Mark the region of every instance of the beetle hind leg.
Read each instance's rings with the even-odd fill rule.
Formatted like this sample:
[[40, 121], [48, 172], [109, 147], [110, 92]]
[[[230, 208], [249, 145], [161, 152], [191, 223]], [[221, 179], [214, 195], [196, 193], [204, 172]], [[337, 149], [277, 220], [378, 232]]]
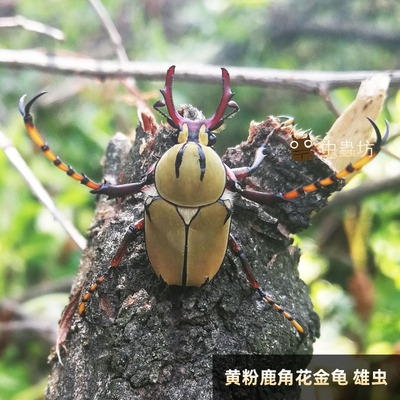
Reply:
[[122, 258], [126, 252], [128, 246], [136, 237], [138, 232], [143, 231], [144, 227], [144, 220], [142, 219], [137, 222], [129, 227], [121, 243], [108, 268], [104, 274], [96, 280], [82, 298], [82, 300], [79, 306], [78, 311], [79, 315], [83, 317], [86, 310], [86, 306], [89, 300], [91, 295], [96, 291], [98, 287], [108, 276], [113, 268], [118, 266]]
[[230, 233], [228, 244], [230, 248], [237, 257], [239, 257], [243, 271], [244, 271], [249, 282], [252, 287], [257, 290], [261, 297], [265, 300], [280, 313], [289, 321], [293, 324], [299, 333], [303, 334], [304, 330], [300, 324], [287, 312], [275, 302], [269, 294], [259, 285], [254, 276], [251, 270], [247, 259], [241, 247], [234, 237]]

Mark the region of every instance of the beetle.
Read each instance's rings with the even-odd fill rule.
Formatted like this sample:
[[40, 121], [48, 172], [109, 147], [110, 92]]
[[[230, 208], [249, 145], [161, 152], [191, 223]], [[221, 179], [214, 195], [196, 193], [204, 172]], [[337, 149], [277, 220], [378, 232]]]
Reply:
[[257, 149], [252, 166], [230, 169], [211, 147], [216, 141], [215, 131], [221, 127], [226, 119], [239, 112], [239, 106], [232, 100], [233, 94], [230, 87], [230, 79], [228, 71], [222, 67], [222, 97], [215, 112], [210, 118], [194, 121], [183, 117], [175, 109], [172, 93], [172, 87], [175, 65], [167, 70], [164, 88], [160, 90], [164, 100], [158, 100], [153, 106], [155, 110], [162, 114], [173, 129], [172, 139], [174, 143], [148, 171], [139, 182], [112, 185], [106, 181], [100, 185], [83, 174], [79, 174], [52, 152], [35, 127], [30, 110], [34, 102], [46, 92], [41, 92], [35, 96], [24, 106], [25, 95], [20, 98], [19, 108], [29, 135], [41, 149], [46, 157], [69, 176], [91, 189], [91, 193], [107, 195], [110, 199], [136, 194], [142, 191], [146, 194], [144, 218], [130, 225], [106, 272], [95, 281], [83, 296], [78, 311], [79, 315], [84, 316], [89, 299], [114, 268], [118, 266], [129, 245], [140, 232], [144, 232], [147, 253], [155, 273], [169, 285], [188, 286], [200, 286], [212, 279], [222, 265], [228, 246], [240, 260], [242, 268], [251, 286], [272, 306], [294, 325], [299, 333], [304, 333], [304, 329], [293, 317], [274, 301], [272, 296], [261, 287], [254, 276], [248, 261], [239, 243], [230, 232], [233, 196], [238, 195], [263, 205], [270, 205], [291, 200], [307, 192], [313, 192], [330, 185], [355, 171], [359, 170], [376, 156], [389, 135], [388, 121], [383, 139], [379, 129], [373, 120], [369, 118], [377, 137], [370, 153], [365, 155], [339, 172], [283, 194], [251, 190], [241, 186], [240, 180], [253, 174], [261, 164], [267, 153], [267, 145], [270, 138], [281, 127], [292, 123], [293, 119], [289, 117], [271, 131], [261, 146]]

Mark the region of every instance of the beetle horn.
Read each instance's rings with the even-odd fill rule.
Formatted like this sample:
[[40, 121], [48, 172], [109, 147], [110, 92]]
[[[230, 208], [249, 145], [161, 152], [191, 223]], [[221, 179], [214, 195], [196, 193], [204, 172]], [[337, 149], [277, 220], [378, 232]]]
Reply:
[[[218, 128], [222, 125], [224, 120], [239, 111], [239, 107], [236, 102], [230, 100], [234, 94], [231, 90], [230, 85], [230, 77], [228, 72], [225, 68], [221, 68], [222, 72], [222, 94], [220, 103], [216, 111], [213, 116], [206, 120], [206, 125], [209, 130], [214, 130]], [[227, 115], [223, 116], [227, 106], [228, 107], [235, 109]]]
[[[153, 106], [155, 110], [159, 112], [166, 117], [170, 125], [178, 129], [183, 125], [183, 118], [179, 115], [174, 106], [172, 95], [172, 86], [175, 69], [175, 66], [171, 66], [167, 72], [165, 84], [164, 88], [160, 90], [160, 91], [164, 98], [165, 102], [161, 101], [157, 101]], [[163, 112], [158, 108], [166, 106], [168, 111], [169, 117]]]
[[[222, 94], [220, 102], [215, 113], [209, 118], [204, 121], [204, 123], [209, 131], [216, 130], [223, 124], [224, 120], [239, 111], [239, 107], [236, 102], [230, 100], [234, 94], [231, 90], [230, 85], [230, 79], [228, 71], [224, 68], [222, 68]], [[173, 127], [179, 130], [187, 120], [180, 115], [176, 110], [173, 101], [172, 92], [172, 88], [175, 66], [171, 66], [167, 72], [165, 84], [164, 88], [160, 90], [160, 91], [164, 98], [164, 101], [158, 100], [153, 106], [154, 109], [167, 118], [168, 123]], [[227, 107], [234, 109], [224, 117], [224, 113]], [[159, 109], [166, 106], [167, 108], [168, 114]]]

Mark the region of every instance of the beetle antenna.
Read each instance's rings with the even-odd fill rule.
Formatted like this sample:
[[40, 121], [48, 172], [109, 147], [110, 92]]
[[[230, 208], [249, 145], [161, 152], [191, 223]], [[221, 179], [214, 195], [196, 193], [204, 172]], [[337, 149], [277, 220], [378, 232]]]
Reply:
[[165, 102], [161, 100], [158, 100], [155, 104], [154, 102], [153, 108], [167, 119], [168, 123], [174, 128], [179, 129], [179, 126], [177, 126], [170, 116], [160, 109], [161, 107], [165, 107]]

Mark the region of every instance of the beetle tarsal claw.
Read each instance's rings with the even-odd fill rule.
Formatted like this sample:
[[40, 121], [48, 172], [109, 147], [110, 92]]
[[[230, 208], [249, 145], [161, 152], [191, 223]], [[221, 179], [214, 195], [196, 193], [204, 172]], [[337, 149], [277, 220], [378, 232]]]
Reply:
[[19, 111], [24, 118], [26, 115], [24, 104], [25, 99], [27, 95], [25, 94], [23, 95], [22, 95], [19, 101]]
[[37, 94], [27, 103], [25, 107], [24, 108], [24, 103], [26, 96], [26, 94], [25, 94], [20, 98], [19, 105], [19, 110], [22, 116], [23, 116], [25, 120], [31, 117], [30, 114], [30, 110], [34, 102], [40, 97], [47, 93], [47, 92], [44, 91]]

